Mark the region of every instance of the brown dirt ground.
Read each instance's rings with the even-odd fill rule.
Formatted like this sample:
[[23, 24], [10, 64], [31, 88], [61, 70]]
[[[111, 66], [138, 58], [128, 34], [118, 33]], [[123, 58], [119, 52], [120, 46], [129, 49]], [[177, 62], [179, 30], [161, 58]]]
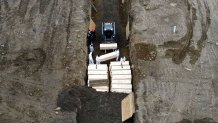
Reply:
[[63, 86], [76, 85], [85, 85], [87, 55], [86, 36], [88, 25], [87, 13], [89, 7], [87, 1], [83, 0], [75, 2], [76, 1], [40, 0], [24, 0], [10, 1], [4, 0], [0, 2], [0, 101], [0, 123], [47, 123], [76, 122], [76, 112], [60, 112], [59, 110], [57, 115], [54, 110], [57, 106], [56, 104], [59, 91], [62, 91]]
[[[215, 0], [206, 1], [208, 0], [135, 0], [131, 2], [131, 21], [130, 54], [132, 62], [134, 66], [133, 74], [134, 74], [133, 82], [136, 99], [136, 107], [135, 122], [140, 123], [155, 123], [159, 122], [164, 123], [187, 123], [191, 122], [206, 123], [213, 123], [218, 122], [217, 115], [218, 117], [218, 101], [217, 92], [218, 86], [217, 75], [217, 47], [215, 44], [217, 41], [217, 24], [218, 20], [216, 7], [218, 6], [218, 2]], [[176, 32], [173, 34], [173, 26], [177, 26]]]
[[[88, 27], [88, 15], [89, 3], [85, 0], [76, 1], [40, 0], [28, 0], [10, 1], [4, 0], [0, 2], [0, 56], [0, 123], [7, 123], [88, 123], [121, 123], [121, 117], [120, 102], [127, 94], [105, 93], [99, 93], [90, 88], [79, 86], [85, 85], [87, 62], [87, 58], [86, 35]], [[121, 10], [120, 3], [115, 0], [116, 7], [107, 12], [112, 13], [110, 16], [115, 16], [117, 24], [124, 22], [116, 12]], [[122, 26], [117, 27], [119, 39], [124, 35]], [[112, 5], [109, 1], [101, 1], [101, 6], [105, 3]], [[61, 110], [55, 111], [57, 106], [61, 106]], [[125, 56], [128, 56], [128, 52], [127, 47], [123, 53], [127, 53]], [[126, 43], [124, 39], [118, 43]]]

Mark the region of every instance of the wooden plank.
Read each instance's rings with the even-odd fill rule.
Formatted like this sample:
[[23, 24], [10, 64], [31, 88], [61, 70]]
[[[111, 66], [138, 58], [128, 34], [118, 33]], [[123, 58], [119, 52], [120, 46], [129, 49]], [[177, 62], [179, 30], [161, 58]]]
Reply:
[[100, 89], [96, 89], [96, 91], [101, 92], [109, 92], [109, 90]]
[[107, 79], [103, 80], [89, 80], [89, 83], [92, 84], [98, 84], [105, 83], [109, 83], [109, 80]]
[[109, 92], [109, 88], [108, 90], [104, 89], [96, 89], [96, 91], [101, 92]]
[[117, 43], [112, 43], [108, 44], [100, 44], [100, 50], [113, 50], [117, 49]]
[[89, 80], [87, 82], [88, 87], [90, 87]]
[[100, 89], [105, 89], [105, 90], [110, 88], [107, 86], [95, 86], [91, 88]]
[[90, 31], [94, 31], [96, 26], [96, 24], [94, 22], [91, 18], [90, 16], [90, 22], [89, 29]]
[[111, 92], [122, 93], [131, 93], [132, 91], [132, 89], [115, 89], [111, 88]]
[[89, 81], [96, 80], [107, 80], [108, 79], [108, 75], [88, 75], [88, 79]]
[[88, 75], [108, 75], [108, 71], [106, 70], [96, 71], [98, 70], [89, 70], [88, 73]]
[[97, 86], [108, 86], [109, 84], [109, 80], [108, 79], [106, 80], [89, 80], [87, 81], [88, 87]]
[[121, 104], [122, 116], [122, 121], [124, 121], [132, 117], [135, 112], [135, 108], [134, 97], [134, 93], [133, 92], [131, 93], [126, 97], [122, 100]]
[[111, 78], [114, 80], [125, 80], [130, 79], [131, 80], [132, 79], [132, 75], [111, 75]]
[[99, 65], [94, 64], [90, 64], [89, 63], [88, 68], [92, 69], [96, 69], [97, 66], [97, 69], [103, 68], [106, 69], [108, 68], [107, 64], [97, 64]]
[[109, 83], [109, 80], [107, 79], [103, 80], [90, 80], [87, 82], [95, 84], [96, 83]]
[[97, 90], [96, 91], [104, 92], [108, 92], [109, 91], [109, 87], [107, 86], [102, 86], [98, 87], [91, 87]]
[[111, 88], [116, 89], [114, 88], [123, 89], [132, 89], [132, 84], [124, 84], [126, 83], [122, 84], [117, 84], [113, 83], [112, 85], [111, 83]]
[[93, 64], [91, 66], [91, 63], [88, 67], [88, 71], [97, 70], [105, 70], [103, 71], [107, 70], [106, 71], [108, 70], [107, 64], [101, 64], [97, 65]]
[[131, 84], [131, 79], [123, 80], [114, 80], [112, 79], [111, 83], [114, 84], [118, 83], [117, 84], [119, 83], [122, 84]]
[[109, 83], [90, 83], [89, 87], [93, 87], [104, 86], [109, 86]]
[[[121, 62], [119, 61], [112, 61], [114, 62], [110, 62], [110, 66], [121, 66]], [[125, 61], [125, 63], [124, 61], [122, 65], [124, 66], [125, 64], [125, 66], [128, 65], [129, 65], [129, 61]]]
[[111, 66], [110, 69], [110, 71], [117, 70], [130, 70], [130, 66]]
[[111, 70], [111, 75], [131, 75], [131, 70], [113, 70], [112, 72]]
[[129, 38], [130, 33], [130, 29], [129, 16], [127, 20], [128, 20], [126, 27], [126, 40], [130, 39]]
[[117, 57], [117, 54], [115, 50], [114, 52], [110, 52], [112, 53], [105, 54], [101, 56], [99, 56], [99, 59], [101, 62], [113, 59]]
[[88, 81], [88, 83], [89, 87], [96, 86], [109, 86], [109, 80], [91, 80], [93, 81]]

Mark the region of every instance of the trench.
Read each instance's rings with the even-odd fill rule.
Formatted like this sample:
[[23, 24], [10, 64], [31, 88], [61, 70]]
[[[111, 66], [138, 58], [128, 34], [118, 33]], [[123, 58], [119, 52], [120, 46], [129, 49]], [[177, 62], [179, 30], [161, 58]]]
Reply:
[[[100, 56], [105, 54], [105, 52], [104, 50], [100, 50], [100, 44], [103, 43], [104, 43], [104, 39], [102, 35], [102, 22], [111, 22], [109, 23], [115, 22], [116, 26], [115, 27], [116, 32], [115, 35], [115, 41], [113, 42], [117, 43], [120, 54], [119, 58], [126, 56], [127, 61], [130, 61], [129, 52], [129, 42], [130, 41], [126, 40], [126, 29], [128, 16], [128, 12], [127, 10], [129, 7], [129, 2], [127, 1], [124, 2], [126, 3], [122, 3], [122, 0], [110, 0], [112, 1], [104, 0], [94, 0], [93, 3], [95, 7], [96, 10], [93, 9], [92, 12], [91, 17], [94, 22], [95, 22], [96, 26], [96, 34], [95, 38], [93, 42], [94, 48], [93, 57], [94, 61], [97, 55]], [[111, 61], [115, 61], [117, 60], [113, 59], [103, 62], [101, 63], [103, 64], [107, 64], [109, 67], [109, 65]], [[107, 54], [109, 52], [112, 52], [112, 50], [107, 50]]]
[[[123, 93], [102, 92], [98, 92], [92, 88], [85, 86], [74, 86], [65, 89], [59, 94], [57, 104], [63, 111], [72, 112], [72, 111], [77, 113], [76, 119], [78, 123], [122, 123], [121, 107], [121, 101], [129, 94]], [[127, 0], [124, 5], [121, 0], [94, 0], [93, 3], [97, 11], [92, 8], [91, 19], [95, 22], [96, 26], [96, 35], [92, 42], [94, 46], [93, 58], [95, 62], [95, 55], [102, 55], [106, 52], [100, 50], [100, 44], [103, 40], [101, 32], [101, 26], [102, 22], [116, 22], [116, 36], [115, 41], [118, 45], [118, 49], [120, 50], [120, 57], [125, 56], [130, 62], [129, 53], [129, 42], [126, 38], [126, 27], [128, 15], [127, 9], [130, 3]], [[133, 117], [123, 123], [134, 123]], [[109, 64], [111, 60], [101, 63], [103, 64]], [[87, 82], [87, 77], [85, 81]], [[111, 61], [115, 61], [114, 59]]]
[[[116, 35], [115, 42], [119, 43], [118, 44], [118, 48], [120, 51], [120, 55], [121, 57], [125, 56], [129, 61], [129, 43], [127, 39], [126, 41], [126, 27], [127, 23], [128, 13], [127, 9], [129, 5], [129, 2], [127, 1], [123, 4], [122, 5], [122, 0], [110, 0], [112, 1], [104, 0], [95, 0], [94, 3], [95, 8], [96, 6], [97, 11], [96, 13], [94, 9], [92, 12], [92, 18], [94, 21], [96, 25], [96, 38], [94, 41], [94, 47], [95, 49], [94, 56], [99, 55], [101, 55], [105, 53], [104, 51], [100, 51], [100, 47], [99, 49], [100, 44], [103, 40], [103, 38], [101, 32], [101, 26], [102, 22], [115, 22], [116, 24]], [[108, 63], [111, 61], [105, 61], [107, 62], [102, 62], [104, 63]]]

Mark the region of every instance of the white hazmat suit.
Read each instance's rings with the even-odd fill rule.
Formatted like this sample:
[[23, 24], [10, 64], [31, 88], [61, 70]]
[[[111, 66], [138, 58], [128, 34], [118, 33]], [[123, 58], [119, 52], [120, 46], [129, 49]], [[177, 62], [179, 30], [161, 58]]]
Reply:
[[93, 44], [92, 42], [89, 46], [89, 48], [90, 52], [94, 52], [94, 49]]
[[120, 60], [119, 59], [119, 57], [120, 53], [118, 48], [115, 52], [116, 52], [116, 61]]
[[100, 60], [98, 54], [96, 57], [96, 64], [100, 64]]
[[89, 55], [89, 64], [94, 64], [93, 57], [92, 56], [92, 52], [90, 52]]

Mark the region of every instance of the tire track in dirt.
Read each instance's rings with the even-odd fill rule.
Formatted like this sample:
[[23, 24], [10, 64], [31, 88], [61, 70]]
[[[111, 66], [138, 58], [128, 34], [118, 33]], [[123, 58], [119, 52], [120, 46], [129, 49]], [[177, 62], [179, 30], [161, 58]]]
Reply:
[[[187, 0], [187, 4], [190, 15], [187, 15], [187, 25], [188, 31], [186, 35], [182, 38], [176, 41], [169, 41], [164, 43], [161, 47], [170, 48], [166, 50], [165, 56], [168, 58], [172, 58], [173, 62], [177, 64], [181, 64], [187, 56], [188, 54], [190, 57], [190, 61], [188, 61], [192, 64], [195, 64], [199, 58], [202, 50], [204, 46], [204, 44], [207, 39], [207, 34], [209, 27], [211, 23], [210, 16], [210, 11], [206, 3], [204, 1], [204, 5], [200, 6], [205, 8], [206, 19], [205, 17], [204, 19], [204, 15], [201, 15], [200, 18], [198, 18], [196, 12], [196, 8], [194, 8]], [[193, 37], [195, 34], [195, 32], [193, 30], [196, 25], [196, 20], [197, 20], [200, 19], [202, 30], [201, 34], [201, 38], [197, 41], [197, 49], [193, 46], [192, 45], [193, 41]], [[201, 12], [201, 13], [205, 12], [200, 8], [198, 8]], [[199, 6], [202, 4], [198, 1]]]
[[26, 14], [27, 10], [27, 9], [29, 2], [29, 0], [21, 0], [19, 7], [19, 11], [18, 9], [19, 13], [19, 14], [23, 19]]

